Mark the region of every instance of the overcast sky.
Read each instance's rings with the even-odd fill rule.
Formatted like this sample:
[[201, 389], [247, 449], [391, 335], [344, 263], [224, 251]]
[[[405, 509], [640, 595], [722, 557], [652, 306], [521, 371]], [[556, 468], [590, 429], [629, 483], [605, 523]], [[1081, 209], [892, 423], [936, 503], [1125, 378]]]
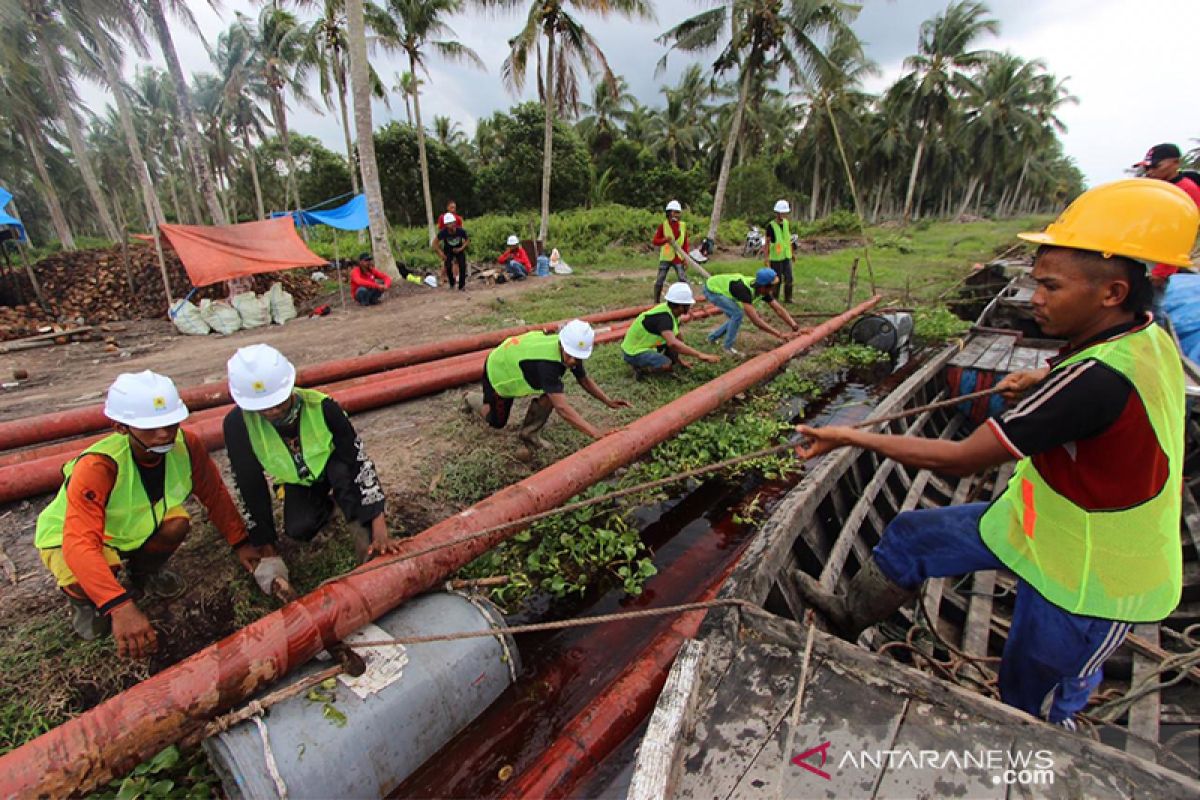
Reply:
[[[1176, 142], [1186, 150], [1200, 144], [1200, 107], [1193, 84], [1200, 72], [1200, 49], [1194, 42], [1200, 27], [1200, 0], [987, 0], [1001, 24], [1001, 35], [980, 41], [981, 46], [1044, 60], [1053, 74], [1068, 78], [1068, 87], [1080, 104], [1062, 109], [1065, 147], [1093, 185], [1117, 178], [1155, 142]], [[507, 52], [507, 39], [519, 30], [524, 14], [474, 11], [450, 20], [458, 39], [478, 52], [487, 66], [486, 72], [434, 61], [421, 103], [426, 125], [436, 113], [453, 118], [470, 136], [477, 120], [518, 101], [502, 87], [498, 69]], [[660, 106], [659, 86], [673, 82], [692, 57], [673, 53], [666, 74], [655, 76], [655, 66], [664, 51], [653, 39], [673, 24], [712, 4], [691, 0], [657, 0], [657, 21], [601, 20], [583, 15], [582, 20], [598, 39], [614, 72], [626, 78], [634, 95], [644, 104]], [[901, 73], [903, 58], [915, 51], [919, 24], [947, 6], [947, 0], [865, 0], [863, 10], [854, 26], [883, 73], [866, 87], [874, 92], [883, 89]], [[317, 113], [293, 103], [289, 119], [292, 130], [317, 136], [336, 153], [344, 149], [339, 123], [333, 113]], [[204, 36], [212, 43], [238, 10], [254, 15], [260, 5], [248, 0], [225, 0], [219, 13], [200, 1], [191, 3]], [[212, 70], [200, 39], [175, 25], [176, 42], [186, 72]], [[373, 64], [390, 87], [404, 66], [398, 57], [375, 54]], [[374, 107], [374, 124], [405, 118], [403, 99], [396, 95], [390, 109], [377, 102]], [[96, 111], [108, 101], [98, 88], [84, 87], [83, 95]], [[525, 95], [532, 96], [532, 76]]]

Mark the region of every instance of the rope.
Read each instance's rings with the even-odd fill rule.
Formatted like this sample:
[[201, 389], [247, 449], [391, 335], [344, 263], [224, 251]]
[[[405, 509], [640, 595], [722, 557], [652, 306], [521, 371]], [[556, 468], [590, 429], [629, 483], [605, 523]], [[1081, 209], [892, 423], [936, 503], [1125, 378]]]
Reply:
[[[795, 442], [789, 442], [763, 449], [640, 484], [520, 517], [441, 543], [405, 552], [394, 556], [378, 558], [352, 572], [327, 579], [318, 586], [322, 586], [342, 580], [349, 575], [362, 574], [443, 550], [459, 546], [509, 529], [526, 527], [535, 522], [637, 494], [665, 487], [677, 483], [717, 472], [752, 461], [789, 452], [795, 454]], [[858, 429], [870, 427], [918, 415], [996, 393], [998, 386], [985, 390], [883, 416], [862, 421], [850, 427]]]
[[274, 784], [279, 798], [284, 799], [288, 797], [287, 786], [280, 772], [270, 744], [269, 733], [260, 716], [255, 715], [252, 719], [257, 728], [262, 743], [267, 770]]
[[243, 707], [217, 718], [204, 727], [201, 738], [208, 738], [219, 734], [247, 719], [255, 719], [270, 707], [284, 700], [302, 693], [330, 678], [335, 677], [344, 671], [344, 667], [339, 664], [319, 671], [249, 703]]
[[354, 642], [354, 648], [384, 647], [439, 642], [556, 630], [588, 626], [623, 620], [671, 615], [719, 607], [739, 607], [747, 612], [768, 618], [773, 615], [747, 600], [731, 598], [684, 604], [547, 622], [513, 626], [497, 626], [485, 631], [467, 631], [433, 635], [403, 637], [394, 639]]
[[781, 760], [777, 781], [776, 799], [782, 800], [786, 766], [791, 763], [788, 759], [793, 750], [795, 734], [799, 724], [814, 642], [815, 629], [814, 612], [810, 609], [806, 612], [804, 621], [808, 628], [804, 653], [801, 664], [801, 671], [786, 737], [786, 742], [784, 750], [784, 760]]

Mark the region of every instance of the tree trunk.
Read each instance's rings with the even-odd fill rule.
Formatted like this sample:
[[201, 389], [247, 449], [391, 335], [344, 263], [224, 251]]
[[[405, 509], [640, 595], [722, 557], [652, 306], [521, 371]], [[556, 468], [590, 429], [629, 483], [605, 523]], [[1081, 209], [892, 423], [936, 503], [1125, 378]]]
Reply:
[[982, 201], [987, 187], [987, 183], [982, 183], [977, 193], [975, 203], [975, 208], [974, 212], [975, 216], [981, 216], [981, 211]]
[[902, 216], [902, 223], [907, 224], [910, 220], [913, 207], [913, 202], [920, 164], [927, 138], [928, 130], [928, 120], [925, 128], [924, 128], [915, 153], [910, 173]]
[[1022, 191], [1029, 164], [1029, 157], [1027, 156], [1023, 161], [1022, 168], [1013, 194], [1008, 207], [1005, 207], [997, 216], [1007, 216], [1016, 208], [1018, 203], [1022, 197]]
[[371, 87], [367, 56], [363, 7], [364, 0], [346, 0], [352, 89], [355, 114], [355, 126], [365, 194], [367, 201], [373, 254], [376, 266], [396, 280], [400, 277], [390, 245], [388, 225], [383, 206], [373, 138], [372, 116], [370, 104]]
[[248, 129], [243, 128], [241, 132], [242, 133], [243, 145], [246, 152], [254, 190], [257, 218], [264, 221], [266, 218], [262, 194], [255, 153], [249, 137]]
[[814, 163], [812, 185], [812, 189], [808, 219], [811, 221], [816, 220], [819, 203], [820, 195], [820, 155], [819, 149], [814, 148]]
[[214, 225], [224, 225], [229, 224], [216, 196], [213, 176], [204, 159], [189, 87], [183, 73], [166, 18], [161, 0], [149, 0], [147, 7], [161, 49], [174, 85], [187, 149], [190, 155], [199, 188]]
[[273, 89], [270, 103], [274, 125], [279, 135], [285, 157], [287, 167], [286, 190], [289, 197], [285, 198], [285, 204], [292, 204], [293, 209], [298, 210], [302, 209], [295, 176], [295, 163], [290, 147], [290, 134], [287, 123], [282, 87]]
[[175, 176], [168, 173], [165, 177], [167, 178], [167, 183], [170, 191], [172, 203], [177, 223], [185, 223], [185, 219], [183, 215], [177, 188], [176, 183]]
[[[428, 240], [432, 245], [435, 235], [435, 226], [430, 186], [429, 169], [427, 157], [425, 132], [421, 120], [419, 100], [419, 87], [415, 85], [412, 95], [413, 112], [416, 126], [422, 187], [427, 222]], [[415, 76], [417, 67], [414, 55], [410, 53], [410, 65]], [[544, 209], [548, 209], [548, 192], [544, 197]]]
[[734, 153], [743, 118], [753, 71], [750, 65], [755, 60], [753, 53], [744, 68], [739, 89], [738, 102], [730, 125], [714, 197], [713, 209], [708, 230], [708, 238], [716, 241], [717, 234], [732, 166]]
[[48, 88], [58, 115], [66, 127], [75, 162], [82, 176], [86, 190], [97, 212], [104, 235], [114, 243], [120, 240], [120, 232], [115, 224], [105, 196], [101, 189], [96, 175], [92, 167], [81, 127], [64, 93], [62, 83], [63, 77], [60, 70], [54, 46], [44, 34], [43, 28], [40, 24], [34, 27], [37, 32], [37, 46], [45, 76], [42, 85]]
[[346, 100], [346, 77], [342, 65], [335, 65], [335, 80], [337, 87], [341, 119], [348, 161], [348, 170], [350, 174], [352, 185], [352, 191], [356, 196], [360, 191], [360, 174], [358, 161], [356, 157], [351, 133]]
[[183, 183], [187, 200], [192, 217], [191, 224], [201, 225], [205, 222], [200, 209], [199, 201], [194, 181], [186, 179], [188, 174], [195, 177], [198, 168], [191, 156], [190, 152], [186, 153], [180, 148], [178, 139], [172, 139], [177, 159], [181, 168], [185, 173]]
[[41, 149], [41, 142], [32, 124], [26, 119], [21, 119], [22, 136], [29, 150], [39, 178], [44, 201], [50, 214], [52, 225], [64, 251], [73, 251], [77, 249], [69, 222], [63, 210], [56, 191], [50, 177]]
[[550, 186], [553, 156], [553, 124], [556, 107], [555, 80], [555, 32], [552, 24], [547, 31], [547, 44], [545, 92], [544, 102], [545, 110], [544, 145], [541, 202], [541, 218], [539, 232], [539, 239], [544, 245], [547, 241], [550, 209]]

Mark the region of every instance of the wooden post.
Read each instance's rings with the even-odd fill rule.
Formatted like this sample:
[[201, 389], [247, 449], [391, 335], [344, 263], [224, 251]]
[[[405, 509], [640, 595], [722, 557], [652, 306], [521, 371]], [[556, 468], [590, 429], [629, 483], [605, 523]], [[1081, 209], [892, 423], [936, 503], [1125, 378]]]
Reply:
[[34, 293], [39, 304], [46, 313], [51, 313], [48, 307], [39, 282], [32, 266], [29, 261], [25, 246], [18, 241], [18, 252], [20, 253], [24, 268], [30, 280]]
[[339, 293], [343, 312], [347, 312], [347, 306], [345, 294], [345, 287], [342, 282], [341, 267], [337, 237], [335, 232], [333, 239], [335, 255], [334, 261], [337, 274], [337, 278], [339, 289]]
[[151, 230], [154, 240], [157, 258], [163, 283], [166, 300], [166, 307], [169, 314], [173, 306], [173, 295], [166, 266], [164, 252], [162, 247], [160, 229], [157, 222], [151, 226]]
[[[859, 258], [855, 257], [850, 270], [849, 287], [847, 303], [847, 310], [853, 306], [853, 300], [856, 287]], [[874, 294], [874, 287], [872, 291]]]
[[132, 271], [129, 258], [127, 245], [128, 231], [127, 227], [123, 227], [120, 244], [123, 266], [127, 282], [128, 290], [132, 301], [135, 292]]

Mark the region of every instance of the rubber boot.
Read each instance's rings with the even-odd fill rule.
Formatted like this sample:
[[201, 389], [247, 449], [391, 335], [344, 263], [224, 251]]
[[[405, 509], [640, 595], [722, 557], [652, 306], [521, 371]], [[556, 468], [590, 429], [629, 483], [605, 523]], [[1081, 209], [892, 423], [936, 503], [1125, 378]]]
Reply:
[[663, 280], [656, 280], [654, 287], [654, 302], [657, 306], [661, 301], [661, 297], [665, 281]]
[[86, 641], [92, 641], [108, 634], [111, 630], [111, 621], [109, 617], [99, 612], [97, 608], [90, 600], [74, 598], [68, 595], [68, 600], [72, 611], [71, 626], [75, 633], [82, 639]]
[[788, 281], [784, 283], [784, 303], [791, 304], [793, 300], [793, 287], [794, 285], [792, 281]]
[[879, 568], [872, 557], [852, 579], [845, 594], [831, 593], [822, 588], [817, 580], [800, 571], [794, 571], [795, 586], [806, 601], [827, 618], [837, 633], [848, 641], [855, 642], [863, 630], [887, 618], [902, 606], [916, 597], [917, 591], [905, 589], [892, 582]]
[[370, 558], [369, 550], [371, 542], [371, 532], [367, 525], [356, 521], [351, 521], [346, 524], [346, 529], [350, 532], [357, 561], [361, 564], [367, 562]]
[[183, 579], [176, 573], [164, 567], [172, 553], [155, 553], [137, 552], [131, 555], [128, 563], [130, 584], [134, 590], [166, 600], [171, 600], [181, 595], [186, 587]]
[[518, 457], [522, 460], [530, 460], [538, 449], [545, 449], [548, 445], [538, 434], [548, 422], [553, 411], [553, 406], [548, 402], [542, 402], [536, 399], [530, 403], [524, 420], [518, 432], [518, 438], [523, 446], [518, 452]]

